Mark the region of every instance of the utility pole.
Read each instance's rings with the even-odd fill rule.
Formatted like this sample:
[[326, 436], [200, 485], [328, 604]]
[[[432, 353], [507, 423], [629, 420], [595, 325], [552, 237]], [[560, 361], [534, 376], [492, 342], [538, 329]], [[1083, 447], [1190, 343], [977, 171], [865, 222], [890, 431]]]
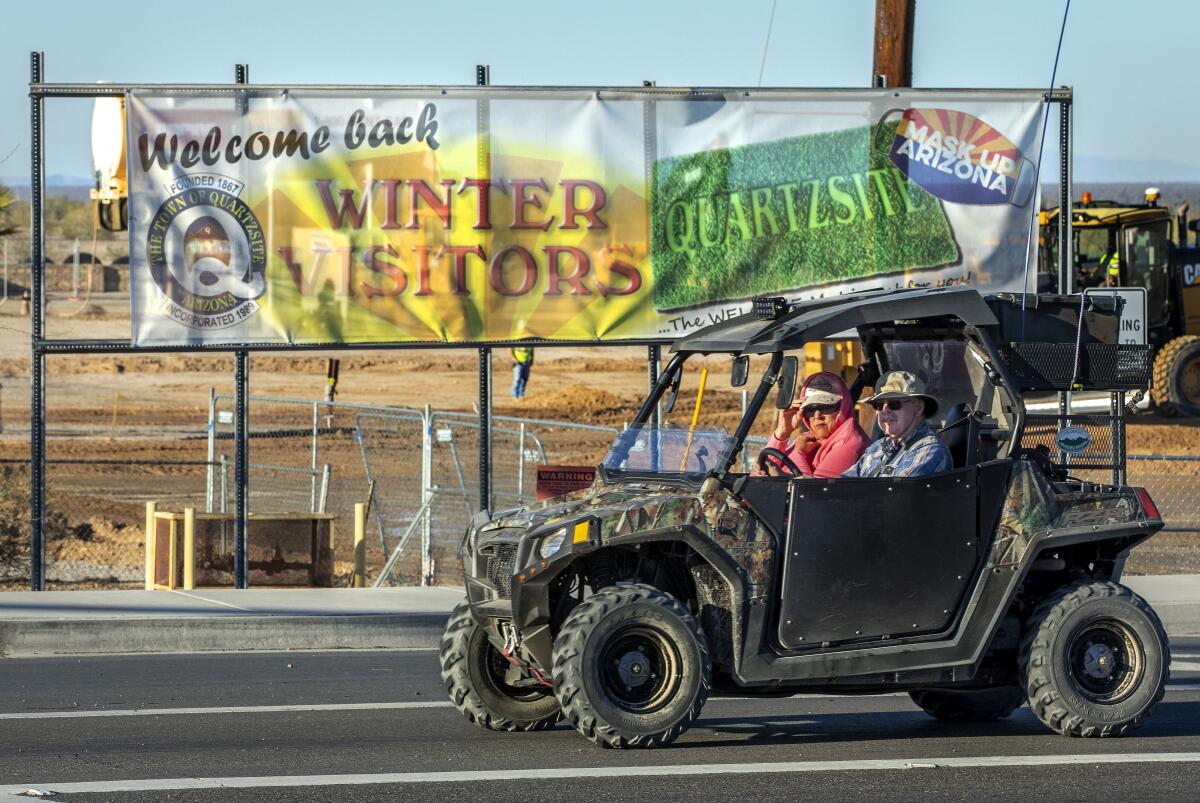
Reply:
[[876, 9], [872, 77], [872, 86], [907, 87], [912, 85], [912, 54], [914, 21], [916, 0], [876, 0]]

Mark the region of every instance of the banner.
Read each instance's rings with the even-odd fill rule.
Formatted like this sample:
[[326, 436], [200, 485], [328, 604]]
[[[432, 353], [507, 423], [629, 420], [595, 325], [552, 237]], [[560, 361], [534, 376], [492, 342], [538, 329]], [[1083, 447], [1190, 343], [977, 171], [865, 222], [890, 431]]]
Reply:
[[191, 95], [139, 89], [127, 97], [133, 337], [135, 345], [194, 344], [419, 342], [470, 343], [536, 338], [563, 341], [669, 339], [747, 310], [750, 297], [767, 294], [804, 298], [879, 288], [972, 285], [984, 291], [1022, 291], [1033, 214], [1043, 97], [1036, 91], [831, 90], [827, 91], [734, 90], [686, 94], [621, 90], [523, 90], [491, 89], [381, 90], [368, 96], [332, 90], [219, 92]]

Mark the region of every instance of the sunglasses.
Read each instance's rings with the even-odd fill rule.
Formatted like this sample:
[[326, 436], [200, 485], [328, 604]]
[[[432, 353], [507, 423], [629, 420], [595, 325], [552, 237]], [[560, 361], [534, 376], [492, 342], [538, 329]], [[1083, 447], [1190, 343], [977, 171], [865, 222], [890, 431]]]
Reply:
[[870, 403], [871, 406], [874, 410], [879, 411], [885, 407], [892, 411], [897, 411], [901, 410], [904, 404], [904, 400], [894, 399], [884, 401], [874, 401]]
[[802, 409], [802, 415], [807, 416], [818, 412], [825, 416], [831, 416], [837, 413], [840, 409], [840, 404], [812, 404], [808, 405]]

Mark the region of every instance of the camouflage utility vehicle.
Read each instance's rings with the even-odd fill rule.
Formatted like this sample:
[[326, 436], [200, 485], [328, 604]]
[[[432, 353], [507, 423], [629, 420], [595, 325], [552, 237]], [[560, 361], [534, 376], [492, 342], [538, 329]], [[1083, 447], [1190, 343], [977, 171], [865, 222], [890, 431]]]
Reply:
[[[862, 293], [798, 303], [758, 298], [753, 312], [684, 336], [628, 430], [616, 437], [591, 488], [519, 509], [476, 516], [461, 547], [468, 598], [452, 614], [441, 647], [442, 676], [455, 706], [474, 723], [496, 730], [542, 730], [563, 718], [602, 747], [654, 747], [672, 742], [697, 718], [711, 690], [753, 694], [908, 692], [919, 707], [940, 720], [993, 720], [1025, 704], [1054, 732], [1080, 736], [1118, 735], [1140, 726], [1164, 693], [1169, 661], [1166, 634], [1150, 605], [1119, 583], [1127, 552], [1163, 526], [1147, 491], [1123, 485], [1123, 391], [1147, 387], [1151, 367], [1147, 347], [1117, 345], [1117, 300], [1075, 296], [982, 296], [971, 288]], [[935, 422], [954, 459], [954, 469], [930, 476], [817, 479], [745, 472], [749, 433], [768, 430], [774, 409], [791, 404], [804, 343], [856, 330], [867, 358], [850, 392], [856, 398], [887, 369], [922, 372], [941, 407]], [[728, 433], [700, 414], [704, 379], [717, 359], [735, 389], [757, 374], [745, 411]], [[1111, 415], [1036, 415], [1025, 412], [1024, 391], [1111, 390]], [[679, 427], [657, 422], [683, 389], [698, 385], [695, 404]]]

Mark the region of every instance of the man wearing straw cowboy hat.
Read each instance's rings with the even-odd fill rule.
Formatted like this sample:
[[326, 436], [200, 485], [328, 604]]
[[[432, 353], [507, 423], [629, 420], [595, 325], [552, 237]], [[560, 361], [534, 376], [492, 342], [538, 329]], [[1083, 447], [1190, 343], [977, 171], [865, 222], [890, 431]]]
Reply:
[[927, 475], [952, 469], [953, 462], [948, 449], [930, 429], [925, 420], [937, 412], [938, 401], [928, 393], [924, 380], [914, 374], [904, 371], [891, 371], [884, 376], [876, 394], [865, 401], [877, 411], [878, 422], [885, 436], [871, 445], [854, 465], [841, 476], [848, 477], [879, 477], [883, 476], [906, 477]]

